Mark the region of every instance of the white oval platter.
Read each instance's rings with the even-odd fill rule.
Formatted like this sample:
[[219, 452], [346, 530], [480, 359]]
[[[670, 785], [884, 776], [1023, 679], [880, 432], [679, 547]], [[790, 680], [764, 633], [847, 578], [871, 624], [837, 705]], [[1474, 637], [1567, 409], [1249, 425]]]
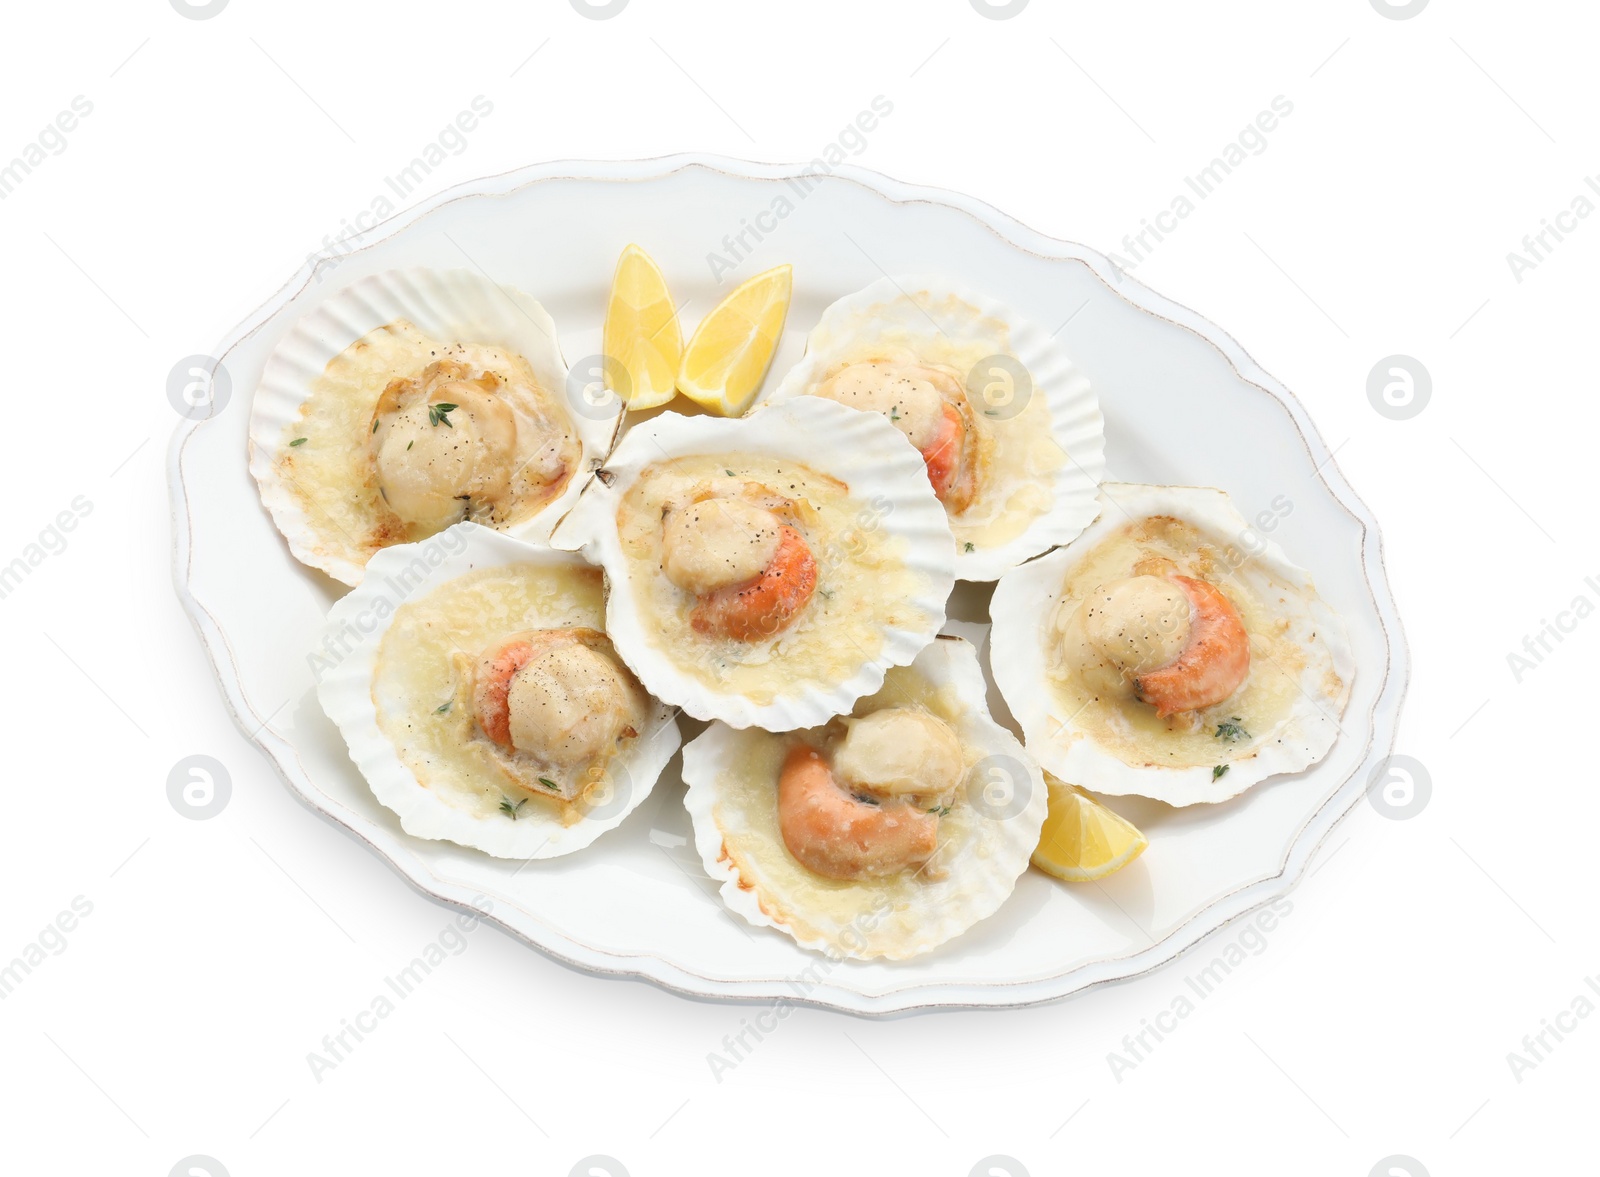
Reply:
[[[1294, 886], [1326, 835], [1360, 798], [1372, 771], [1392, 749], [1409, 663], [1373, 517], [1347, 484], [1301, 404], [1219, 328], [1117, 271], [1101, 253], [1041, 235], [979, 201], [842, 166], [830, 172], [688, 155], [646, 161], [546, 163], [458, 187], [351, 240], [304, 268], [218, 348], [234, 392], [204, 420], [183, 422], [169, 449], [177, 589], [212, 660], [232, 715], [302, 801], [370, 847], [424, 894], [465, 908], [476, 894], [494, 899], [492, 921], [558, 960], [595, 973], [640, 978], [697, 997], [801, 1002], [861, 1014], [1038, 1004], [1155, 969]], [[633, 241], [661, 263], [688, 328], [739, 281], [775, 264], [794, 263], [794, 298], [768, 389], [802, 356], [805, 336], [827, 304], [888, 274], [943, 272], [1053, 326], [1094, 387], [1105, 415], [1110, 479], [1219, 487], [1313, 576], [1324, 598], [1347, 622], [1358, 668], [1339, 741], [1313, 770], [1268, 782], [1225, 804], [1175, 809], [1137, 798], [1109, 799], [1150, 838], [1143, 859], [1100, 884], [1070, 888], [1030, 870], [1000, 912], [948, 946], [908, 963], [831, 962], [766, 929], [749, 929], [722, 907], [695, 854], [675, 759], [650, 801], [582, 854], [520, 866], [445, 843], [412, 839], [372, 795], [315, 700], [313, 656], [327, 610], [344, 588], [295, 562], [260, 503], [246, 465], [250, 395], [274, 346], [293, 321], [357, 278], [399, 267], [471, 268], [532, 295], [555, 317], [569, 364], [599, 351], [605, 301], [618, 253]], [[947, 629], [985, 645], [987, 586], [959, 586]]]

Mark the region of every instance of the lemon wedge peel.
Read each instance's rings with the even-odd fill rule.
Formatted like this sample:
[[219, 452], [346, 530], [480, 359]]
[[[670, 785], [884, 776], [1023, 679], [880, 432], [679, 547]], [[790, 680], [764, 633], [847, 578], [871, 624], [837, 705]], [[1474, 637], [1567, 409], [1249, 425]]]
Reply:
[[684, 351], [676, 380], [678, 391], [711, 412], [730, 417], [740, 416], [748, 409], [764, 379], [780, 339], [792, 292], [792, 266], [785, 264], [756, 275], [729, 293], [699, 324]]
[[1136, 827], [1080, 789], [1060, 781], [1046, 773], [1049, 796], [1048, 813], [1031, 863], [1042, 871], [1066, 882], [1087, 882], [1107, 877], [1137, 859], [1148, 846], [1148, 841]]
[[[635, 244], [628, 244], [619, 257], [609, 297], [603, 335], [603, 351], [608, 360], [607, 376], [625, 387], [615, 389], [627, 409], [634, 411], [657, 407], [673, 399], [684, 350], [677, 309], [660, 268], [647, 252]], [[621, 371], [613, 373], [609, 365], [616, 364]]]

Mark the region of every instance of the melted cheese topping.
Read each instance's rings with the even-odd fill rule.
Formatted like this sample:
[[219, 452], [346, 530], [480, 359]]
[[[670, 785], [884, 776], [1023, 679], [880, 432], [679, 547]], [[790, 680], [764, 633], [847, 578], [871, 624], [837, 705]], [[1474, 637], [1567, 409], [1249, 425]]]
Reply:
[[1081, 680], [1101, 694], [1134, 699], [1136, 676], [1168, 665], [1181, 655], [1190, 637], [1192, 606], [1180, 587], [1169, 580], [1153, 575], [1138, 575], [1095, 588], [1078, 609], [1060, 615], [1063, 664], [1074, 668]]
[[461, 519], [474, 501], [496, 502], [510, 493], [517, 441], [516, 417], [511, 405], [497, 394], [499, 381], [490, 375], [477, 380], [458, 378], [471, 374], [465, 365], [431, 365], [418, 380], [395, 381], [381, 398], [371, 434], [380, 495], [391, 511], [406, 523], [428, 529], [442, 528]]
[[771, 512], [736, 498], [711, 498], [671, 512], [664, 523], [662, 570], [670, 581], [690, 593], [701, 594], [754, 579], [770, 565], [780, 544], [780, 522]]
[[993, 375], [978, 370], [982, 359], [1009, 352], [1009, 329], [996, 320], [993, 339], [982, 346], [955, 343], [943, 337], [926, 338], [902, 332], [881, 332], [852, 344], [838, 354], [826, 377], [807, 391], [894, 418], [896, 409], [907, 414], [905, 421], [894, 420], [922, 448], [910, 431], [934, 428], [923, 420], [929, 406], [919, 384], [933, 394], [954, 373], [957, 386], [965, 382], [972, 424], [966, 459], [976, 465], [976, 493], [965, 509], [949, 518], [959, 549], [970, 542], [975, 548], [995, 548], [1016, 538], [1054, 505], [1054, 481], [1068, 457], [1052, 435], [1049, 409], [1044, 396], [1035, 392], [1015, 414], [990, 408], [983, 395], [983, 386], [993, 381]]
[[[477, 728], [473, 711], [474, 673], [482, 652], [511, 634], [532, 628], [577, 627], [602, 628], [604, 616], [603, 576], [599, 569], [522, 566], [482, 568], [446, 583], [396, 609], [394, 619], [379, 644], [374, 666], [372, 692], [378, 724], [418, 782], [452, 806], [483, 818], [494, 817], [505, 799], [549, 806], [565, 820], [580, 816], [551, 796], [525, 787], [522, 779], [507, 766], [504, 756]], [[541, 704], [564, 693], [556, 682], [541, 699], [535, 682], [524, 685], [520, 709], [516, 698], [520, 674], [511, 689], [512, 740], [520, 746], [544, 748], [546, 737], [555, 736], [558, 749], [564, 718], [536, 718]], [[549, 666], [552, 676], [560, 676], [562, 668]]]
[[543, 650], [513, 676], [506, 699], [512, 747], [532, 752], [560, 766], [591, 765], [609, 756], [626, 729], [641, 721], [635, 713], [635, 686], [625, 682], [616, 662], [601, 652], [581, 643], [566, 643]]
[[[776, 734], [752, 728], [728, 733], [737, 742], [731, 766], [717, 782], [717, 800], [713, 812], [727, 852], [745, 883], [758, 889], [762, 908], [794, 929], [802, 939], [825, 938], [828, 942], [869, 955], [892, 955], [917, 941], [922, 929], [947, 896], [962, 894], [969, 874], [984, 871], [987, 859], [996, 852], [1003, 823], [989, 820], [973, 809], [963, 788], [954, 788], [949, 812], [939, 817], [939, 852], [928, 868], [878, 878], [835, 880], [813, 873], [792, 857], [783, 840], [777, 811], [778, 777], [786, 754], [799, 741], [839, 749], [846, 722], [836, 721], [822, 729]], [[890, 669], [882, 691], [858, 703], [853, 715], [864, 718], [887, 708], [908, 709], [946, 727], [955, 741], [957, 776], [962, 778], [986, 753], [960, 736], [968, 710], [953, 686], [936, 686], [907, 666]]]
[[925, 450], [936, 440], [942, 420], [945, 400], [937, 384], [950, 380], [946, 374], [920, 366], [880, 360], [845, 365], [813, 390], [813, 394], [857, 409], [879, 413], [894, 423], [918, 450]]
[[[924, 575], [906, 565], [907, 541], [885, 533], [880, 508], [852, 497], [848, 486], [798, 463], [766, 456], [717, 454], [679, 458], [646, 467], [624, 495], [616, 519], [633, 595], [646, 637], [682, 671], [718, 693], [737, 693], [765, 706], [780, 696], [833, 687], [881, 653], [886, 628], [917, 628], [927, 620], [911, 601], [923, 587]], [[759, 483], [797, 504], [807, 519], [800, 527], [817, 566], [816, 592], [792, 623], [773, 637], [747, 644], [694, 632], [688, 616], [696, 598], [668, 576], [664, 517], [698, 485], [732, 478]]]
[[887, 708], [847, 722], [846, 733], [835, 749], [832, 766], [835, 776], [848, 786], [880, 797], [919, 796], [931, 799], [946, 797], [959, 782], [964, 766], [961, 744], [950, 726], [928, 712], [907, 708]]
[[[402, 319], [368, 333], [329, 362], [283, 437], [276, 465], [303, 508], [323, 550], [362, 564], [384, 546], [425, 538], [464, 516], [497, 529], [529, 519], [562, 493], [580, 464], [581, 448], [571, 416], [551, 391], [542, 387], [524, 357], [497, 348], [436, 341]], [[426, 398], [402, 398], [398, 413], [377, 414], [380, 399], [396, 380], [421, 381], [430, 366], [442, 361], [463, 365], [475, 380], [492, 376], [499, 409], [484, 406], [485, 391], [431, 388]], [[426, 407], [441, 401], [461, 406], [449, 415], [452, 426], [429, 424]], [[508, 410], [514, 439], [508, 461], [504, 459]], [[484, 495], [469, 506], [458, 494]], [[399, 496], [394, 504], [385, 501], [384, 491]]]
[[[1261, 592], [1247, 565], [1229, 567], [1225, 548], [1190, 524], [1168, 516], [1156, 516], [1125, 525], [1082, 556], [1066, 576], [1050, 627], [1055, 639], [1046, 667], [1057, 714], [1074, 717], [1065, 738], [1089, 738], [1128, 764], [1181, 767], [1214, 766], [1249, 755], [1252, 748], [1269, 739], [1291, 715], [1308, 655], [1289, 637], [1290, 621], [1277, 607], [1280, 598]], [[1238, 610], [1251, 643], [1251, 666], [1246, 682], [1225, 701], [1203, 711], [1158, 719], [1154, 708], [1133, 698], [1129, 676], [1119, 659], [1169, 661], [1168, 652], [1182, 649], [1177, 633], [1187, 639], [1188, 602], [1181, 603], [1181, 628], [1167, 612], [1165, 590], [1144, 582], [1160, 579], [1139, 573], [1153, 564], [1218, 586]], [[1089, 617], [1084, 611], [1104, 605], [1108, 592], [1119, 608], [1149, 609], [1146, 628], [1130, 634], [1124, 614]], [[1226, 723], [1249, 734], [1235, 740], [1217, 732]]]

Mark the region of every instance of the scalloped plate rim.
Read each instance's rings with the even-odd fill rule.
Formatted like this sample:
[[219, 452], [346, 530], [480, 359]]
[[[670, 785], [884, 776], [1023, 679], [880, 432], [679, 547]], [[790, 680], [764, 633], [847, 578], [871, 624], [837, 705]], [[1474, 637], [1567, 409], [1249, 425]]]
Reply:
[[[963, 213], [993, 233], [1004, 246], [1047, 259], [1077, 261], [1127, 304], [1194, 334], [1216, 348], [1241, 380], [1284, 404], [1322, 487], [1361, 527], [1362, 575], [1384, 633], [1387, 656], [1368, 720], [1371, 732], [1360, 763], [1299, 827], [1277, 871], [1235, 888], [1194, 911], [1163, 939], [1138, 952], [1079, 964], [1055, 976], [1019, 981], [925, 983], [866, 994], [828, 980], [801, 998], [779, 977], [732, 981], [699, 976], [651, 954], [619, 954], [588, 946], [541, 924], [536, 933], [494, 913], [485, 918], [553, 959], [587, 973], [645, 980], [682, 995], [705, 1000], [768, 1001], [776, 998], [851, 1014], [881, 1016], [947, 1009], [1027, 1007], [1060, 1000], [1100, 986], [1133, 979], [1164, 967], [1295, 887], [1322, 843], [1366, 791], [1365, 780], [1393, 747], [1409, 677], [1409, 651], [1388, 581], [1378, 520], [1346, 480], [1301, 402], [1222, 328], [1117, 269], [1098, 250], [1041, 233], [981, 200], [951, 190], [911, 184], [853, 165], [839, 165], [824, 179], [855, 184], [894, 204], [931, 203]], [[190, 525], [183, 450], [209, 418], [180, 421], [168, 446], [167, 469], [172, 517], [174, 588], [208, 655], [230, 716], [245, 738], [259, 747], [290, 791], [306, 806], [368, 847], [420, 893], [448, 907], [467, 911], [482, 890], [437, 877], [397, 839], [364, 816], [345, 809], [315, 787], [290, 742], [253, 718], [225, 634], [189, 587]], [[397, 235], [445, 205], [461, 199], [502, 196], [532, 184], [572, 180], [648, 180], [696, 167], [739, 179], [782, 180], [802, 173], [807, 164], [763, 163], [704, 153], [685, 153], [631, 160], [562, 160], [536, 164], [459, 184], [348, 239], [341, 258]], [[287, 282], [229, 333], [217, 350], [219, 360], [259, 330], [308, 287], [319, 267], [336, 259], [327, 252], [307, 259]]]

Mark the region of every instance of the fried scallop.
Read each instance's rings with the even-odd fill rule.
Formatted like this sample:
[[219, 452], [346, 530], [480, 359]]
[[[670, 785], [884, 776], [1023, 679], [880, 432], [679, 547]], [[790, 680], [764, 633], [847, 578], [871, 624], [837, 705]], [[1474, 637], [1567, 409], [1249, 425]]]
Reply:
[[957, 543], [957, 578], [991, 581], [1016, 564], [1073, 538], [1095, 518], [1095, 488], [1104, 471], [1104, 425], [1095, 393], [1052, 334], [998, 301], [940, 278], [886, 278], [829, 306], [808, 338], [806, 354], [769, 398], [772, 405], [807, 396], [829, 400], [890, 421], [920, 457], [930, 485], [946, 511]]
[[339, 727], [374, 793], [414, 836], [447, 840], [507, 858], [545, 858], [579, 850], [616, 825], [646, 797], [680, 742], [673, 712], [651, 697], [620, 658], [604, 631], [603, 573], [574, 555], [525, 544], [472, 523], [460, 523], [427, 540], [388, 549], [373, 558], [370, 577], [333, 607], [322, 652], [314, 659], [323, 707]]
[[1037, 762], [987, 713], [985, 681], [974, 648], [961, 638], [940, 637], [909, 666], [891, 669], [880, 691], [859, 701], [849, 714], [813, 728], [779, 733], [714, 724], [684, 748], [683, 769], [697, 850], [728, 908], [754, 925], [774, 927], [807, 948], [838, 958], [903, 960], [934, 950], [996, 911], [1011, 893], [1038, 842], [1048, 795]]
[[939, 630], [953, 579], [953, 539], [920, 461], [886, 422], [815, 397], [738, 420], [665, 414], [630, 429], [553, 539], [558, 547], [580, 549], [608, 572], [607, 628], [623, 658], [655, 695], [699, 718], [784, 730], [826, 721], [881, 685], [886, 669], [909, 662]]
[[1275, 774], [1298, 772], [1324, 757], [1336, 739], [1355, 669], [1343, 624], [1319, 596], [1311, 578], [1241, 516], [1222, 490], [1106, 483], [1102, 516], [1078, 540], [1003, 577], [992, 598], [992, 665], [997, 684], [1025, 733], [1028, 747], [1048, 771], [1099, 793], [1144, 795], [1180, 805], [1224, 800]]
[[348, 584], [358, 584], [368, 559], [387, 546], [420, 540], [464, 519], [536, 541], [546, 539], [575, 497], [583, 475], [605, 451], [615, 424], [572, 411], [567, 395], [567, 372], [549, 315], [529, 296], [466, 271], [403, 270], [374, 275], [338, 292], [292, 327], [270, 357], [256, 394], [250, 429], [251, 465], [263, 498], [297, 558]]

